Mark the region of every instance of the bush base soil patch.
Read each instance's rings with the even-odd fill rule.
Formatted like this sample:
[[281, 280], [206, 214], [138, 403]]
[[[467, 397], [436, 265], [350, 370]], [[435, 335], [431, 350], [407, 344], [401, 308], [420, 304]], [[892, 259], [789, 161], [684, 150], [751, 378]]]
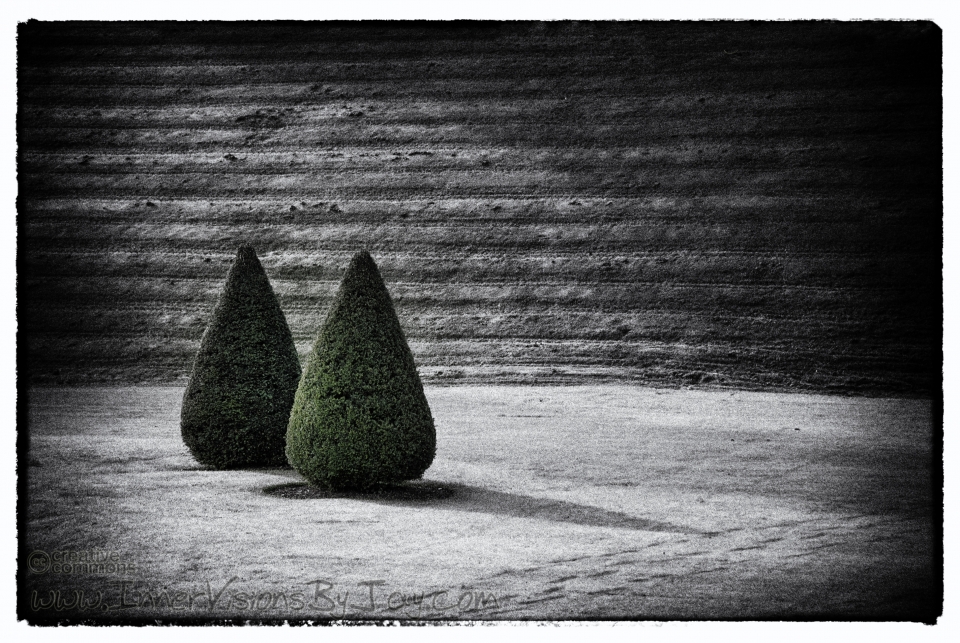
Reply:
[[305, 483], [291, 483], [267, 486], [263, 490], [265, 494], [282, 498], [291, 499], [310, 500], [336, 498], [347, 498], [380, 500], [419, 501], [440, 500], [452, 497], [456, 492], [456, 488], [452, 486], [434, 482], [411, 482], [396, 484], [381, 484], [367, 490], [345, 491], [328, 490]]

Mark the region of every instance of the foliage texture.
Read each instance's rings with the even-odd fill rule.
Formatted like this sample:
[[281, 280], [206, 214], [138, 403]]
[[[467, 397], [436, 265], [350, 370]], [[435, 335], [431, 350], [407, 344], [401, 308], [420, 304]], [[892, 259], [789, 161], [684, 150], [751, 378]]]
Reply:
[[301, 371], [296, 349], [288, 325], [262, 266], [253, 248], [245, 246], [239, 249], [237, 258], [228, 275], [210, 324], [203, 336], [183, 402], [181, 414], [181, 431], [184, 442], [199, 462], [221, 469], [255, 466], [281, 466], [286, 464], [284, 449], [286, 426]]
[[330, 312], [318, 336], [296, 393], [287, 433], [286, 453], [290, 464], [312, 484], [329, 489], [364, 489], [380, 484], [420, 478], [433, 461], [436, 447], [436, 434], [433, 420], [414, 361], [385, 285], [373, 260], [367, 252], [359, 252], [352, 258]]

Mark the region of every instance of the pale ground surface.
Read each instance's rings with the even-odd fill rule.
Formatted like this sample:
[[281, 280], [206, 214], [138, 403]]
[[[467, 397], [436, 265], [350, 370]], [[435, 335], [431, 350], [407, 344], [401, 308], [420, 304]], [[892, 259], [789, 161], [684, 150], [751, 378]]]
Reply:
[[866, 618], [918, 620], [939, 612], [932, 589], [939, 580], [930, 484], [932, 427], [930, 401], [695, 390], [656, 390], [628, 386], [428, 388], [438, 434], [438, 454], [424, 480], [452, 486], [454, 494], [445, 499], [381, 500], [358, 498], [287, 499], [263, 493], [270, 485], [301, 482], [294, 470], [211, 471], [196, 465], [179, 438], [180, 387], [39, 388], [30, 390], [29, 528], [24, 541], [29, 551], [113, 551], [137, 568], [132, 574], [29, 574], [20, 586], [39, 619], [78, 616], [71, 606], [82, 597], [81, 619], [191, 618], [464, 618], [468, 619], [701, 618]]

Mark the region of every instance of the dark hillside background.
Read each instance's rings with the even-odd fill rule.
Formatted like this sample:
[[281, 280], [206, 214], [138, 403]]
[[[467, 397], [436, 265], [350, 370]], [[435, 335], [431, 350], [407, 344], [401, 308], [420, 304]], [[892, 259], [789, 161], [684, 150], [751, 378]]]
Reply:
[[916, 22], [408, 23], [29, 23], [20, 25], [18, 43], [18, 341], [20, 381], [36, 383], [184, 382], [237, 246], [253, 244], [275, 289], [304, 359], [352, 253], [366, 248], [377, 261], [426, 382], [555, 383], [622, 381], [877, 394], [931, 395], [940, 389], [942, 296], [941, 35], [937, 25]]

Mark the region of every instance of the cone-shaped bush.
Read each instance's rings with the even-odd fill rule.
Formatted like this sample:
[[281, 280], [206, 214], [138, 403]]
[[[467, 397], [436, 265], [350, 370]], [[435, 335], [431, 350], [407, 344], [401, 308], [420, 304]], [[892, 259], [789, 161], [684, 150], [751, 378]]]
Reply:
[[412, 355], [397, 318], [390, 296], [373, 260], [367, 252], [360, 252], [353, 257], [327, 318], [318, 336], [296, 393], [287, 433], [286, 453], [290, 464], [312, 484], [329, 489], [364, 489], [380, 484], [420, 478], [435, 456], [436, 438], [434, 423]]
[[286, 464], [284, 449], [287, 423], [301, 372], [298, 356], [289, 328], [265, 273], [252, 247], [241, 247], [229, 274], [210, 323], [203, 337], [184, 398], [181, 415], [181, 433], [186, 446], [199, 462], [222, 469], [250, 466], [282, 466]]

